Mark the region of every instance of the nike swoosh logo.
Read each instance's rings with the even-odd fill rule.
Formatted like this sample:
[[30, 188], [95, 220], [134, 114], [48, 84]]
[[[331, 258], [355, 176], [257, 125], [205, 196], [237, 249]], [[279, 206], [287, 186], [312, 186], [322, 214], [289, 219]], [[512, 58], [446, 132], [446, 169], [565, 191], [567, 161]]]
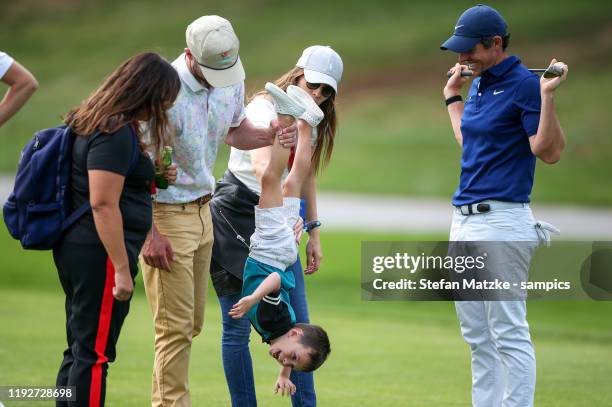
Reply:
[[495, 90], [493, 93], [493, 95], [497, 95], [504, 92], [504, 90], [500, 90], [500, 91]]
[[457, 25], [459, 26], [455, 26], [455, 30], [457, 30], [457, 29], [462, 27], [465, 25]]

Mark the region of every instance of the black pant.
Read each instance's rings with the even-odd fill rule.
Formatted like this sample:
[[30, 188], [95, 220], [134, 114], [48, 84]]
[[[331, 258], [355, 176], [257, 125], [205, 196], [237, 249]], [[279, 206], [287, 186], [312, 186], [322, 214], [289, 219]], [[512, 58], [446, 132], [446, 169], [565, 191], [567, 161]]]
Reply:
[[[65, 295], [66, 327], [68, 347], [64, 352], [56, 383], [57, 386], [76, 386], [76, 402], [56, 401], [56, 407], [74, 407], [78, 406], [99, 407], [104, 406], [108, 363], [114, 362], [116, 354], [116, 345], [123, 322], [129, 311], [129, 301], [121, 302], [114, 299], [112, 292], [114, 285], [114, 268], [102, 244], [83, 244], [63, 241], [54, 251], [54, 259]], [[128, 245], [131, 275], [135, 277], [137, 270], [137, 251]]]

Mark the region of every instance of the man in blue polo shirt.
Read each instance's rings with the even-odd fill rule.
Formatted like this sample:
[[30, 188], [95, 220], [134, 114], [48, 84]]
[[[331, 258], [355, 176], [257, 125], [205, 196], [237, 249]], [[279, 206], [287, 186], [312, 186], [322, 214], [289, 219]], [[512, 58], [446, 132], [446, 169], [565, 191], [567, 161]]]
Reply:
[[[565, 72], [561, 77], [540, 79], [525, 68], [519, 59], [506, 53], [509, 40], [506, 21], [495, 9], [484, 5], [478, 5], [465, 11], [458, 20], [452, 36], [441, 46], [441, 50], [450, 50], [458, 54], [458, 60], [443, 91], [455, 137], [462, 150], [460, 182], [451, 202], [456, 207], [450, 234], [450, 241], [518, 241], [537, 242], [539, 236], [548, 235], [537, 226], [528, 204], [533, 184], [536, 156], [549, 165], [557, 162], [565, 145], [565, 136], [556, 116], [553, 97], [554, 91], [567, 78], [567, 65], [551, 61]], [[472, 351], [472, 398], [474, 406], [532, 406], [535, 387], [535, 356], [526, 318], [526, 305], [524, 301], [459, 301], [455, 303], [462, 334]], [[507, 263], [522, 269], [526, 274], [529, 268], [530, 253], [506, 251], [512, 257]], [[472, 70], [474, 79], [464, 104], [459, 92], [468, 79], [461, 76], [460, 71]]]

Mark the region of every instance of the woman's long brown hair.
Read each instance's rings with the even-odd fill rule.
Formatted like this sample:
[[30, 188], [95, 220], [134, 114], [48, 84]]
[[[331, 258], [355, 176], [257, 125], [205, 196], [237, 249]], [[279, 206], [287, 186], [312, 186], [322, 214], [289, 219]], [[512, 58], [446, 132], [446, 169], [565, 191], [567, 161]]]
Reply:
[[[328, 165], [332, 154], [337, 125], [337, 116], [335, 108], [335, 91], [328, 99], [319, 106], [324, 113], [324, 118], [317, 127], [317, 136], [316, 145], [312, 155], [312, 164], [316, 174], [319, 172]], [[289, 85], [297, 85], [299, 79], [304, 73], [303, 68], [295, 67], [274, 81], [275, 85], [286, 91]], [[266, 91], [261, 91], [253, 95], [251, 99], [256, 96], [268, 94]]]
[[[148, 52], [135, 55], [123, 63], [105, 79], [101, 86], [94, 91], [89, 97], [78, 106], [74, 108], [66, 115], [65, 121], [79, 136], [89, 136], [98, 131], [109, 133], [115, 132], [123, 125], [140, 121], [148, 121], [149, 135], [148, 145], [155, 151], [156, 160], [160, 157], [164, 145], [171, 144], [172, 135], [168, 127], [167, 109], [169, 109], [179, 93], [181, 84], [176, 70], [165, 60], [157, 54]], [[142, 143], [142, 135], [139, 126], [134, 126], [139, 138]]]

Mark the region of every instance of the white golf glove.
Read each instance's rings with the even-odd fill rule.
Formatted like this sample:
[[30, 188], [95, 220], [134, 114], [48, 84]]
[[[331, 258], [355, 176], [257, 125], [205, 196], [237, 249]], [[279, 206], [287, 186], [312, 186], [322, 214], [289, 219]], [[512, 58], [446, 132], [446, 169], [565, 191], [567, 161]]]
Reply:
[[540, 243], [550, 247], [551, 241], [551, 237], [550, 232], [556, 235], [560, 235], [560, 230], [551, 224], [543, 221], [538, 220], [535, 225], [536, 232], [537, 232]]

